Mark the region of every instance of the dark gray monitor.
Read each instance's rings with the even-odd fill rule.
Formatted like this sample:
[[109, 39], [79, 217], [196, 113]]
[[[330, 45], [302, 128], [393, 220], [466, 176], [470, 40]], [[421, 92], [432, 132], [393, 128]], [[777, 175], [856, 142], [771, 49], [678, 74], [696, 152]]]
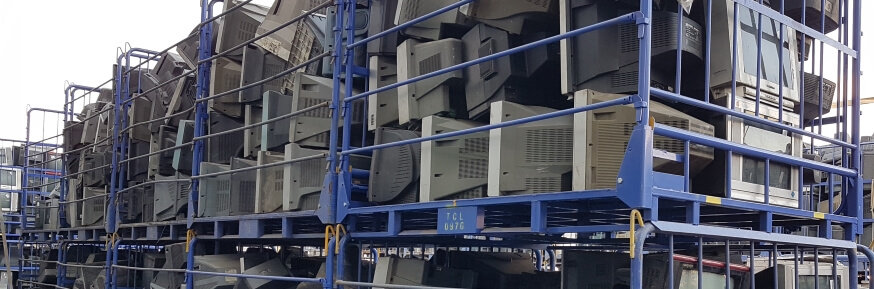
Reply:
[[[372, 0], [369, 7], [370, 23], [367, 34], [374, 35], [392, 28], [396, 26], [394, 22], [395, 17], [398, 6], [398, 0]], [[370, 57], [380, 55], [392, 56], [396, 54], [397, 46], [401, 38], [397, 32], [385, 36], [367, 43], [367, 55]]]
[[[289, 142], [316, 148], [326, 148], [329, 144], [329, 134], [332, 120], [331, 109], [327, 107], [322, 107], [312, 111], [296, 116], [290, 124], [289, 133]], [[315, 76], [300, 73], [296, 73], [295, 76], [292, 107], [292, 111], [298, 111], [328, 101], [332, 100], [332, 95], [333, 79]], [[361, 124], [363, 109], [363, 104], [359, 102], [352, 103], [352, 123], [357, 125]], [[361, 93], [357, 89], [353, 93]]]
[[[248, 170], [250, 171], [237, 172], [231, 174], [230, 202], [230, 215], [240, 215], [251, 214], [255, 212], [256, 194], [256, 182], [257, 174], [256, 170]], [[256, 161], [239, 158], [232, 158], [230, 164], [232, 170], [252, 167], [258, 164]]]
[[128, 132], [131, 139], [140, 141], [149, 142], [151, 137], [151, 132], [148, 124], [133, 126], [133, 125], [151, 120], [152, 119], [151, 108], [151, 100], [144, 96], [140, 97], [134, 98], [128, 111], [129, 115], [129, 119], [128, 124], [130, 128]]
[[[199, 58], [198, 52], [199, 42], [199, 35], [200, 27], [198, 26], [193, 29], [188, 37], [176, 47], [176, 51], [185, 61], [190, 69], [195, 69]], [[213, 33], [211, 35], [211, 51], [216, 51], [216, 47], [218, 35], [217, 31], [221, 31], [221, 26], [223, 22], [222, 17], [212, 22]]]
[[[804, 74], [803, 90], [804, 106], [803, 118], [805, 122], [814, 119], [818, 118], [829, 113], [831, 109], [835, 92], [837, 89], [837, 84], [830, 80], [825, 78], [821, 81], [819, 76], [806, 72]], [[801, 106], [795, 106], [794, 113], [801, 113]], [[820, 97], [822, 101], [821, 111], [820, 109]]]
[[[419, 191], [421, 152], [421, 144], [417, 143], [401, 146], [397, 146], [373, 151], [368, 192], [369, 201], [382, 204], [414, 203], [419, 201]], [[375, 145], [389, 143], [418, 138], [422, 135], [419, 132], [395, 129], [381, 128], [375, 131]]]
[[466, 270], [470, 270], [477, 273], [477, 288], [488, 289], [513, 288], [515, 284], [519, 284], [526, 274], [533, 274], [536, 270], [530, 254], [524, 253], [495, 252], [449, 251], [447, 257], [449, 268]]
[[[475, 23], [457, 9], [453, 9], [439, 15], [413, 25], [401, 31], [405, 36], [427, 40], [436, 40], [463, 35], [466, 30]], [[398, 0], [398, 4], [394, 20], [394, 25], [401, 25], [415, 19], [455, 3], [455, 0]]]
[[[287, 69], [287, 61], [255, 45], [248, 45], [243, 52], [242, 69], [242, 79], [241, 86], [249, 85], [274, 76]], [[242, 103], [254, 103], [259, 106], [263, 93], [269, 90], [278, 91], [282, 90], [283, 78], [280, 77], [276, 79], [268, 82], [239, 92], [239, 101]]]
[[82, 215], [81, 226], [85, 227], [92, 226], [102, 225], [106, 209], [107, 190], [103, 187], [98, 188], [94, 187], [83, 187], [83, 199], [90, 198], [82, 201], [82, 206], [83, 210], [81, 211]]
[[515, 34], [526, 34], [525, 32], [541, 31], [545, 30], [558, 28], [558, 21], [559, 1], [539, 1], [517, 0], [508, 1], [506, 0], [478, 0], [461, 7], [460, 10], [463, 14], [477, 21], [503, 30]]
[[94, 152], [86, 150], [79, 162], [81, 162], [83, 171], [88, 171], [83, 174], [83, 186], [100, 187], [110, 184], [109, 183], [111, 171], [109, 167], [103, 167], [112, 163], [112, 152]]
[[[224, 93], [231, 90], [239, 88], [242, 81], [242, 64], [236, 60], [225, 57], [219, 57], [213, 61], [210, 79], [210, 90], [213, 95]], [[211, 100], [209, 105], [213, 110], [232, 117], [239, 118], [243, 117], [243, 108], [239, 101], [239, 93], [231, 93]]]
[[[263, 254], [227, 254], [223, 255], [209, 255], [195, 256], [193, 267], [195, 271], [228, 273], [239, 274], [244, 271], [250, 269], [267, 261], [267, 256]], [[194, 289], [233, 289], [238, 281], [237, 278], [228, 278], [221, 276], [198, 274], [194, 274], [193, 281]]]
[[[172, 166], [174, 170], [187, 175], [191, 175], [192, 169], [193, 145], [180, 148], [173, 151], [173, 157]], [[184, 120], [179, 123], [179, 127], [176, 136], [175, 144], [180, 145], [187, 143], [192, 142], [194, 131], [194, 121], [190, 120]]]
[[193, 110], [186, 113], [181, 113], [184, 111], [192, 108], [194, 105], [196, 94], [196, 77], [191, 75], [178, 79], [176, 86], [176, 88], [167, 106], [165, 117], [173, 116], [166, 120], [167, 125], [178, 127], [181, 120], [193, 120], [194, 116]]
[[[257, 29], [264, 19], [268, 12], [269, 8], [257, 4], [249, 3], [223, 17], [223, 22], [219, 30], [214, 30], [217, 35], [216, 49], [216, 53], [225, 52], [255, 37]], [[242, 60], [243, 54], [243, 48], [240, 48], [225, 55], [238, 61]], [[241, 1], [235, 0], [225, 2], [224, 9], [225, 12], [238, 5]]]
[[[207, 140], [207, 150], [206, 161], [211, 162], [225, 164], [230, 164], [230, 159], [233, 157], [241, 156], [243, 152], [244, 131], [238, 131], [236, 132], [212, 137]], [[243, 126], [242, 122], [238, 120], [217, 112], [210, 112], [208, 131], [212, 134], [238, 128]]]
[[[126, 164], [127, 170], [126, 178], [128, 182], [139, 182], [143, 181], [148, 177], [149, 169], [149, 158], [139, 158], [130, 161]], [[136, 141], [132, 140], [129, 145], [128, 158], [131, 158], [144, 155], [150, 153], [150, 145], [148, 142]]]
[[[199, 186], [198, 217], [209, 217], [228, 216], [230, 213], [230, 203], [226, 200], [230, 200], [230, 192], [231, 174], [224, 174], [216, 176], [203, 178], [199, 180]], [[208, 162], [202, 162], [200, 165], [201, 174], [209, 174], [223, 172], [230, 170], [230, 165], [220, 164]]]
[[[254, 158], [261, 149], [261, 139], [262, 127], [255, 126], [255, 127], [244, 130], [244, 140], [243, 157], [248, 158]], [[245, 107], [244, 126], [248, 126], [262, 122], [262, 107], [251, 104], [247, 104]]]
[[[368, 130], [373, 131], [379, 127], [396, 125], [399, 121], [398, 100], [398, 89], [391, 89], [386, 91], [378, 93], [368, 96], [367, 121]], [[369, 62], [368, 86], [372, 90], [396, 83], [398, 82], [397, 67], [397, 59], [393, 56], [371, 56]]]
[[[404, 124], [415, 121], [430, 115], [443, 114], [458, 118], [467, 118], [467, 110], [464, 97], [463, 69], [451, 72], [399, 87], [398, 92], [399, 123]], [[422, 42], [409, 38], [398, 47], [398, 81], [403, 81], [432, 72], [462, 63], [463, 49], [462, 41], [457, 39], [445, 39], [429, 42]]]
[[[639, 74], [639, 41], [637, 37], [637, 26], [631, 23], [608, 27], [587, 33], [562, 42], [562, 92], [567, 94], [584, 89], [590, 89], [606, 93], [629, 93], [637, 91], [637, 78]], [[700, 66], [703, 61], [703, 39], [704, 29], [693, 20], [669, 11], [653, 11], [652, 68], [650, 86], [674, 92], [679, 19], [683, 17], [684, 41], [683, 45], [682, 68], [684, 75], [701, 74], [705, 73]], [[639, 9], [636, 5], [628, 5], [608, 0], [575, 1], [566, 15], [562, 14], [565, 32], [602, 22]], [[700, 87], [700, 81], [690, 76], [682, 78], [682, 86], [692, 89]]]
[[[158, 134], [153, 136], [157, 140], [152, 140], [157, 142], [160, 150], [170, 149], [176, 145], [177, 133], [176, 128], [162, 125], [159, 130]], [[174, 150], [167, 150], [158, 154], [158, 162], [157, 173], [164, 176], [172, 176], [176, 174], [176, 171], [173, 167]]]
[[[521, 53], [499, 58], [477, 65], [469, 66], [463, 70], [466, 75], [465, 86], [466, 108], [471, 119], [476, 119], [487, 114], [490, 102], [504, 100], [521, 104], [547, 106], [564, 99], [559, 89], [560, 81], [554, 76], [559, 73], [558, 60], [558, 49], [551, 46], [540, 46]], [[483, 24], [478, 24], [462, 37], [464, 48], [464, 60], [469, 61], [484, 57], [547, 37], [547, 33], [534, 33], [523, 36], [510, 34], [509, 32]]]
[[[292, 276], [281, 259], [275, 258], [250, 268], [242, 272], [242, 274], [249, 275], [274, 276], [279, 277], [288, 277]], [[233, 289], [278, 289], [295, 288], [299, 282], [294, 282], [249, 278], [244, 279], [239, 279]]]
[[187, 211], [188, 196], [190, 192], [190, 181], [188, 177], [177, 173], [175, 176], [157, 176], [156, 180], [168, 181], [173, 180], [178, 180], [175, 182], [167, 182], [155, 183], [154, 188], [155, 192], [154, 197], [154, 212], [153, 210], [154, 221], [163, 221], [175, 219], [179, 215]]
[[[289, 142], [289, 131], [291, 123], [295, 118], [287, 118], [276, 121], [261, 126], [260, 143], [262, 150], [278, 151], [283, 149], [284, 145]], [[262, 121], [270, 120], [292, 113], [293, 96], [282, 94], [276, 91], [266, 91], [263, 96], [262, 113]]]
[[66, 151], [70, 151], [75, 150], [83, 146], [82, 141], [82, 136], [84, 127], [84, 123], [80, 122], [72, 121], [65, 121], [64, 124], [63, 136], [64, 142], [63, 149]]

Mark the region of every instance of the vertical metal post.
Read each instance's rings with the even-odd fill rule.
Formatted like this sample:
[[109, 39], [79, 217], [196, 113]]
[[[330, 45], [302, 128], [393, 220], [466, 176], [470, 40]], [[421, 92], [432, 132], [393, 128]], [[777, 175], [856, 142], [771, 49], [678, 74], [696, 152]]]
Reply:
[[332, 30], [334, 38], [333, 64], [332, 89], [332, 100], [329, 107], [332, 111], [332, 118], [329, 142], [329, 151], [327, 159], [329, 166], [325, 181], [331, 190], [323, 190], [322, 197], [325, 197], [324, 193], [328, 193], [327, 208], [319, 208], [322, 212], [319, 216], [323, 223], [331, 224], [336, 223], [336, 214], [338, 206], [338, 194], [345, 193], [342, 189], [338, 187], [339, 179], [339, 165], [337, 157], [338, 141], [339, 132], [340, 111], [342, 100], [340, 96], [341, 73], [340, 72], [343, 67], [341, 63], [342, 55], [343, 39], [341, 27], [343, 27], [344, 23], [345, 0], [335, 0], [336, 10], [336, 20]]
[[[189, 230], [193, 229], [194, 220], [197, 210], [197, 204], [199, 192], [199, 180], [193, 177], [200, 175], [200, 164], [203, 160], [204, 150], [204, 140], [196, 140], [193, 145], [192, 166], [192, 174], [188, 205], [187, 226]], [[198, 65], [196, 84], [196, 99], [199, 100], [210, 95], [209, 85], [210, 79], [211, 62], [203, 62]], [[198, 58], [199, 62], [211, 57], [212, 40], [211, 36], [214, 23], [210, 22], [201, 26], [199, 34], [200, 42], [199, 40]], [[198, 138], [207, 134], [207, 123], [209, 116], [207, 112], [207, 103], [200, 101], [195, 101], [194, 138]], [[213, 2], [209, 0], [201, 0], [201, 22], [205, 22], [212, 17]]]

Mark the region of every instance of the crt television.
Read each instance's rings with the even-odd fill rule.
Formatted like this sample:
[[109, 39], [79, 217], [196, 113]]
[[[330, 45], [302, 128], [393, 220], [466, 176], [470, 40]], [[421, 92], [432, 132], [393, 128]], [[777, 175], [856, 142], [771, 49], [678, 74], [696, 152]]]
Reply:
[[[489, 145], [489, 132], [480, 132], [472, 134], [421, 143], [421, 167], [420, 200], [427, 201], [454, 199], [465, 199], [485, 197], [488, 183]], [[478, 127], [484, 124], [471, 121], [453, 119], [435, 116], [430, 116], [423, 119], [422, 126], [422, 135], [425, 137]]]

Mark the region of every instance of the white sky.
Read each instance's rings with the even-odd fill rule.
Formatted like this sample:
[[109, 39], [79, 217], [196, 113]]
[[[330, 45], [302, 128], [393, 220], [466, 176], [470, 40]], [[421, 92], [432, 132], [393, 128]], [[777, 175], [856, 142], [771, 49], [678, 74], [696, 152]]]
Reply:
[[[4, 1], [0, 16], [0, 85], [4, 92], [3, 101], [0, 107], [0, 138], [24, 139], [27, 107], [37, 107], [61, 110], [63, 106], [65, 81], [92, 86], [100, 84], [112, 77], [111, 68], [116, 59], [118, 48], [129, 42], [131, 46], [160, 51], [185, 37], [199, 21], [199, 0], [154, 0], [150, 1], [104, 0], [70, 1], [60, 0], [39, 1]], [[41, 115], [35, 115], [30, 138], [36, 141], [57, 133], [56, 116], [46, 116], [46, 133], [42, 132]], [[874, 104], [862, 107], [868, 114], [863, 115], [863, 135], [871, 135], [874, 130]], [[862, 78], [862, 96], [870, 96], [874, 91], [874, 77], [870, 74]], [[874, 49], [874, 42], [869, 36], [863, 42], [863, 53]], [[874, 5], [865, 5], [863, 15], [874, 15]], [[863, 58], [863, 69], [872, 66], [874, 57]], [[868, 32], [874, 30], [874, 21], [862, 23]], [[270, 6], [273, 0], [255, 0], [258, 4]]]

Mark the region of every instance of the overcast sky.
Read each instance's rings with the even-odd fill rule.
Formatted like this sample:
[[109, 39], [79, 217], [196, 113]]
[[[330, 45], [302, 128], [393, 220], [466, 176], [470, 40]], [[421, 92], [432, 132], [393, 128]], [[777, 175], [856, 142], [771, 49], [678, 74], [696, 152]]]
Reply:
[[[0, 85], [3, 91], [3, 101], [0, 107], [0, 138], [24, 139], [27, 107], [62, 109], [63, 105], [65, 81], [92, 86], [100, 84], [111, 78], [112, 66], [116, 59], [120, 47], [124, 47], [127, 41], [131, 46], [159, 51], [185, 37], [199, 21], [199, 0], [162, 0], [140, 1], [98, 0], [74, 1], [47, 0], [43, 1], [4, 1], [0, 16]], [[55, 116], [47, 116], [45, 128], [47, 132], [43, 133], [42, 115], [35, 115], [30, 138], [35, 141], [56, 134]], [[874, 106], [869, 105], [862, 108], [869, 113], [864, 116], [863, 135], [871, 135], [874, 130]], [[874, 79], [870, 74], [863, 77], [862, 95], [869, 96], [874, 90]], [[863, 43], [863, 51], [874, 49], [874, 43], [869, 36]], [[874, 5], [866, 5], [862, 15], [874, 15]], [[874, 57], [863, 58], [863, 67], [871, 67]], [[254, 2], [267, 6], [272, 4], [273, 0], [258, 0]], [[863, 27], [874, 27], [874, 21], [868, 21]]]

